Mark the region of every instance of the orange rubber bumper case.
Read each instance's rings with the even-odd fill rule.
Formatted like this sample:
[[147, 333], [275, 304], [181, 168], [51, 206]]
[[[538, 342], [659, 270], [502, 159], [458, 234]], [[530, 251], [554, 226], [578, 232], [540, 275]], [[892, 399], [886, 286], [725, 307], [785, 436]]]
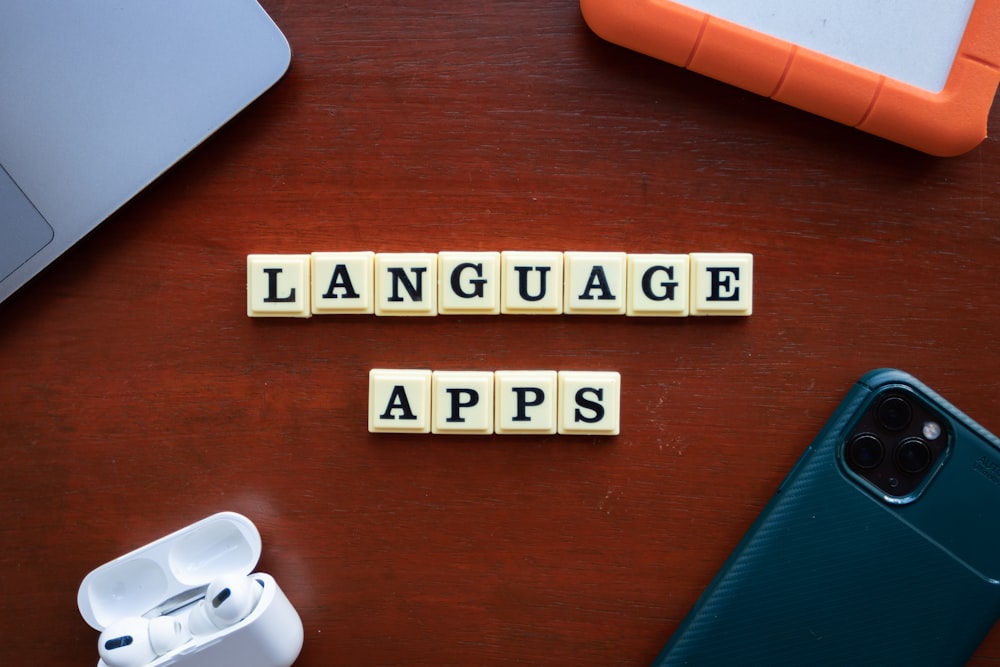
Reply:
[[581, 0], [582, 15], [593, 31], [606, 40], [804, 110], [936, 156], [955, 156], [971, 150], [986, 137], [988, 116], [1000, 81], [1000, 0], [975, 0], [943, 88], [935, 92], [682, 4], [665, 0]]

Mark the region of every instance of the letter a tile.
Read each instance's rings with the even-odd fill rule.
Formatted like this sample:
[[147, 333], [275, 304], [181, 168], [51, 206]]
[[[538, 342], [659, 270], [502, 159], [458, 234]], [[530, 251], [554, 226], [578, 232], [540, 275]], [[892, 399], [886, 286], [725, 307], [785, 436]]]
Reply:
[[432, 413], [432, 396], [431, 392], [432, 374], [431, 370], [422, 370], [372, 369], [369, 374], [369, 399], [368, 422], [370, 432], [430, 433]]
[[626, 252], [582, 252], [570, 251], [565, 253], [565, 272], [564, 314], [575, 314], [620, 315], [626, 313]]
[[312, 314], [372, 314], [374, 310], [374, 296], [373, 275], [374, 253], [369, 251], [357, 252], [316, 252], [312, 254], [312, 284], [313, 288], [312, 305]]

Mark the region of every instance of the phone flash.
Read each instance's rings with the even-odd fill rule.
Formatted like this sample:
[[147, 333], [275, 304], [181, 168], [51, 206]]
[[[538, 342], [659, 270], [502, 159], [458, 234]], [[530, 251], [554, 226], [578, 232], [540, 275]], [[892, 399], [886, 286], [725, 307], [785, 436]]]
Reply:
[[932, 441], [938, 439], [941, 435], [942, 431], [941, 426], [936, 422], [932, 421], [928, 421], [923, 424], [922, 431], [923, 435], [927, 440]]

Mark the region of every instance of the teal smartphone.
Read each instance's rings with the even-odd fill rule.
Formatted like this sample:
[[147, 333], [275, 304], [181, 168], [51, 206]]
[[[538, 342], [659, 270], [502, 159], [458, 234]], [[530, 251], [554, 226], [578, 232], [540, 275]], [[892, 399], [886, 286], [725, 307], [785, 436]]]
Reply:
[[813, 441], [655, 660], [654, 666], [829, 665], [928, 666], [964, 665], [1000, 616], [1000, 441], [911, 375], [898, 370], [879, 369], [862, 377]]

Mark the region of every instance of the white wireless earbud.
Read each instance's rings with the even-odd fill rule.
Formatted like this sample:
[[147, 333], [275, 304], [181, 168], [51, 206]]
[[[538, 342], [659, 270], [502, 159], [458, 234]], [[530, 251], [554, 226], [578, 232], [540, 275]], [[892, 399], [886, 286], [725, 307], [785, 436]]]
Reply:
[[100, 637], [98, 647], [101, 658], [108, 667], [140, 667], [152, 662], [158, 657], [185, 643], [191, 636], [187, 629], [176, 617], [161, 616], [151, 619], [135, 617], [123, 619], [106, 628]]
[[188, 623], [191, 634], [197, 636], [207, 635], [232, 626], [243, 620], [253, 612], [262, 597], [263, 587], [256, 579], [241, 575], [226, 575], [215, 580], [208, 586], [204, 600], [191, 610]]

